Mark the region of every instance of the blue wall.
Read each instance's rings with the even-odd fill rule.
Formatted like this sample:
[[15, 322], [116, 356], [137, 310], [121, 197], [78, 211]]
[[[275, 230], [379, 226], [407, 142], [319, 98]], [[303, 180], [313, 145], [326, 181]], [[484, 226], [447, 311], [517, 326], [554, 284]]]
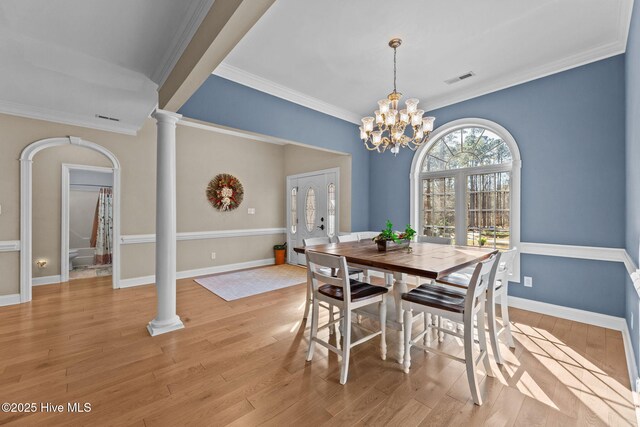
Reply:
[[[636, 265], [640, 262], [638, 250], [640, 238], [640, 2], [635, 0], [625, 58], [626, 72], [626, 201], [626, 248]], [[640, 319], [638, 295], [629, 278], [626, 285], [627, 293], [627, 308], [626, 313], [637, 363], [640, 371], [640, 348], [639, 344], [640, 330]], [[631, 325], [631, 314], [633, 313], [634, 321]]]
[[[491, 120], [505, 127], [513, 136], [518, 144], [522, 158], [521, 239], [527, 242], [613, 247], [624, 247], [624, 222], [625, 186], [624, 157], [624, 57], [619, 56], [429, 112], [436, 117], [436, 127], [456, 119], [475, 117]], [[379, 229], [389, 217], [394, 224], [406, 224], [409, 220], [409, 175], [413, 153], [405, 149], [395, 159], [391, 153], [370, 156], [371, 182], [371, 227]]]
[[[640, 147], [625, 139], [625, 93], [625, 57], [617, 56], [430, 112], [437, 117], [437, 126], [463, 117], [477, 117], [492, 120], [507, 128], [518, 142], [522, 159], [522, 241], [531, 242], [610, 247], [622, 247], [636, 242], [632, 252], [637, 257], [638, 228], [625, 237], [625, 219], [632, 220], [625, 212], [625, 180], [625, 150], [640, 154]], [[179, 112], [188, 117], [287, 139], [351, 154], [353, 171], [352, 230], [381, 229], [388, 217], [399, 227], [409, 222], [409, 174], [413, 152], [404, 149], [396, 158], [389, 154], [372, 154], [364, 150], [358, 138], [357, 126], [212, 75]], [[617, 316], [625, 316], [634, 304], [623, 264], [541, 256], [523, 255], [521, 274], [534, 277], [534, 287], [529, 289], [515, 283], [509, 290], [515, 296]], [[634, 63], [627, 60], [627, 90], [639, 84], [628, 75]], [[640, 184], [634, 194], [640, 195]]]
[[368, 153], [362, 146], [357, 125], [336, 118], [304, 107], [219, 77], [212, 74], [178, 112], [188, 117], [230, 127], [278, 137], [314, 146], [352, 154], [352, 199], [351, 222], [353, 231], [367, 230], [369, 225], [369, 168]]
[[[488, 119], [505, 127], [514, 137], [519, 147], [522, 159], [521, 238], [523, 242], [610, 247], [625, 247], [625, 105], [625, 57], [620, 55], [433, 111], [428, 114], [436, 117], [436, 127], [456, 119], [474, 117]], [[542, 256], [522, 255], [521, 274], [534, 277], [534, 288], [525, 288], [517, 283], [510, 287], [510, 293], [520, 297], [623, 317], [625, 313], [625, 270], [623, 264]], [[370, 177], [371, 229], [380, 229], [387, 218], [397, 225], [409, 223], [409, 175], [413, 153], [404, 149], [396, 158], [389, 153], [370, 156]]]

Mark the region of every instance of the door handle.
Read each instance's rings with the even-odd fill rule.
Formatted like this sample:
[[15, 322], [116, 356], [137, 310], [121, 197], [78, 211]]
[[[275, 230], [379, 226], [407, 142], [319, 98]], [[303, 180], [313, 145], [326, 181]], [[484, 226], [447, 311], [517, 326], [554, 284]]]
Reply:
[[318, 229], [324, 230], [325, 228], [324, 224], [321, 225], [317, 227], [320, 228]]

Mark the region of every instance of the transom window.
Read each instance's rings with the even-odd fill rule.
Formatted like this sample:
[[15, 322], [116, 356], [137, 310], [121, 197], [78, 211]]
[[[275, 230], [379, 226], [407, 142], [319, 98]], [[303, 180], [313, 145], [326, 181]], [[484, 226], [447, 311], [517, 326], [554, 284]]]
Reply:
[[[417, 218], [413, 219], [422, 241], [441, 237], [450, 239], [458, 245], [483, 246], [504, 249], [510, 249], [518, 239], [513, 239], [512, 220], [513, 176], [514, 154], [502, 135], [488, 126], [457, 121], [434, 133], [435, 140], [416, 154], [412, 174], [414, 187], [412, 192]], [[517, 151], [514, 158], [519, 158]]]

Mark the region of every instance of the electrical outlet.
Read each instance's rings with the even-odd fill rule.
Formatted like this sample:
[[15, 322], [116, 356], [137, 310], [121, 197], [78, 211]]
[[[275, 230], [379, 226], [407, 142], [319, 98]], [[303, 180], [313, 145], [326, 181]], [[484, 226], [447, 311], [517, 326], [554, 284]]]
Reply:
[[256, 210], [254, 209], [256, 208], [248, 208], [248, 214], [250, 215], [254, 215]]
[[216, 252], [211, 252], [211, 260], [215, 260], [216, 258]]
[[531, 287], [533, 286], [532, 281], [532, 277], [526, 276], [524, 278], [524, 286], [527, 287]]

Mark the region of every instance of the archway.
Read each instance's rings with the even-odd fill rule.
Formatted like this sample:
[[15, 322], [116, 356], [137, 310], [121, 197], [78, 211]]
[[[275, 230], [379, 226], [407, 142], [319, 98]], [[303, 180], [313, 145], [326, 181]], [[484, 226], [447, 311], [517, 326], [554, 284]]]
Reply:
[[111, 161], [113, 172], [113, 187], [114, 191], [113, 210], [113, 269], [112, 280], [114, 289], [119, 288], [120, 268], [120, 165], [115, 155], [105, 148], [95, 143], [77, 137], [69, 136], [63, 137], [49, 138], [37, 141], [27, 146], [22, 152], [20, 158], [20, 245], [20, 299], [22, 303], [30, 301], [32, 297], [32, 222], [33, 218], [32, 205], [32, 188], [33, 158], [39, 152], [48, 148], [69, 145], [73, 145], [91, 149], [102, 154]]

